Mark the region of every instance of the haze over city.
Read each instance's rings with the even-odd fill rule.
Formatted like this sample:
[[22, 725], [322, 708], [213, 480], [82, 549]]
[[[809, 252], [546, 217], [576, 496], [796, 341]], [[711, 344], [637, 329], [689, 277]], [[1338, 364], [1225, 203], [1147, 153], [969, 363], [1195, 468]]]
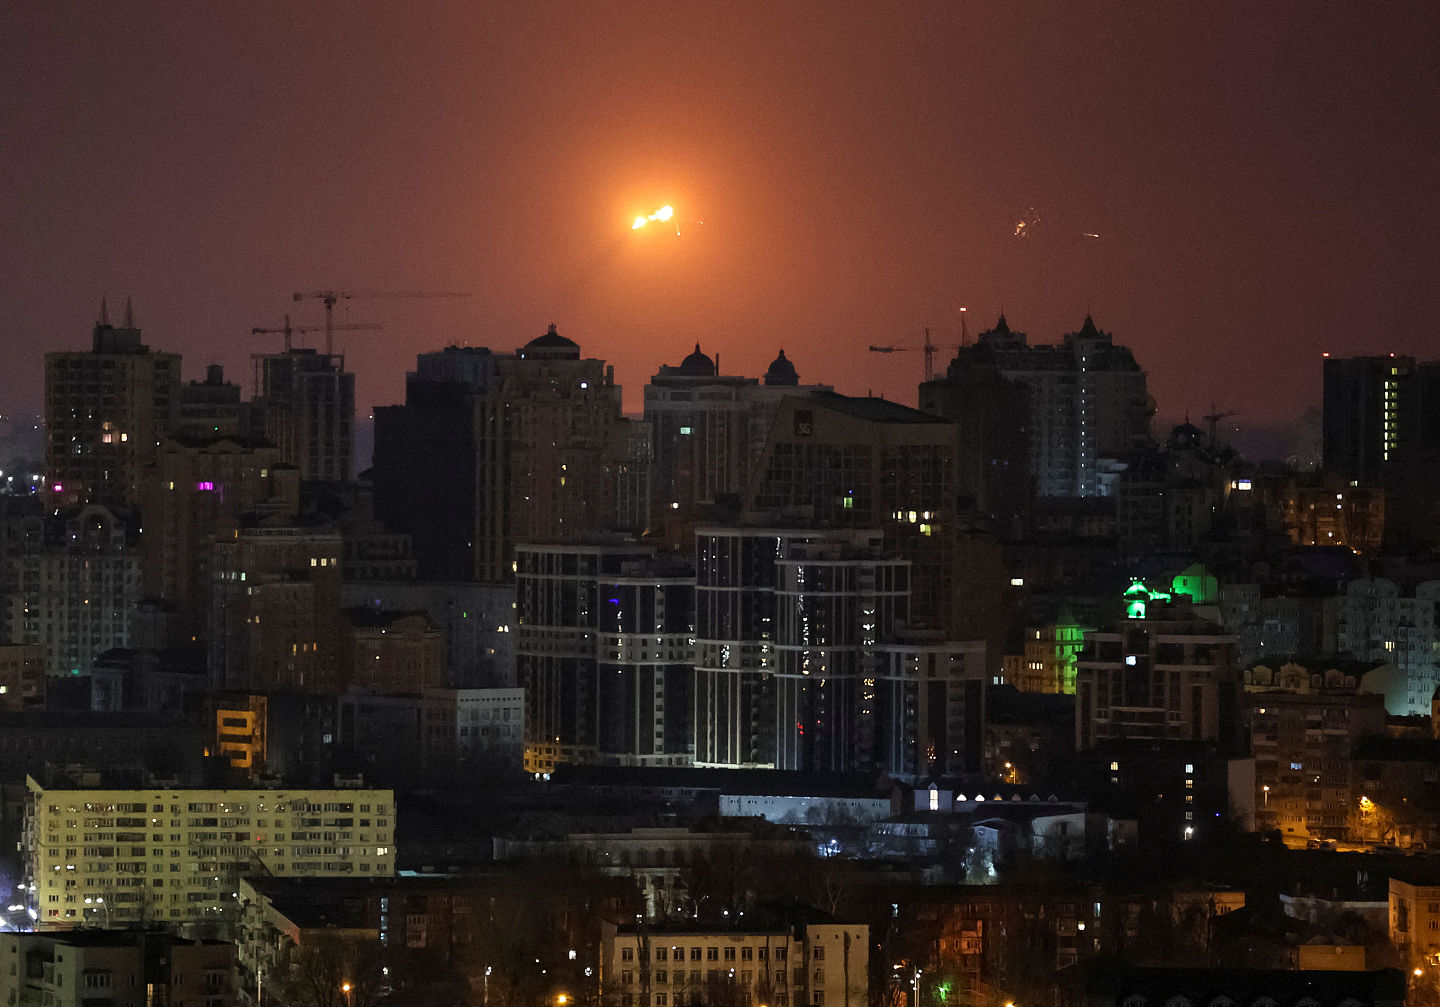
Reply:
[[[1136, 353], [1163, 416], [1200, 415], [1214, 402], [1254, 424], [1288, 420], [1318, 401], [1320, 353], [1424, 352], [1438, 311], [1433, 194], [1440, 143], [1429, 124], [1440, 95], [1433, 64], [1438, 19], [1420, 4], [1325, 9], [1324, 15], [1237, 3], [1169, 5], [482, 5], [257, 2], [233, 7], [8, 5], [0, 11], [3, 183], [0, 399], [8, 412], [40, 410], [42, 352], [84, 348], [103, 294], [116, 305], [130, 294], [149, 344], [184, 354], [187, 378], [214, 361], [248, 385], [249, 353], [280, 348], [251, 327], [320, 322], [320, 304], [291, 302], [293, 291], [422, 289], [473, 293], [461, 300], [341, 302], [336, 322], [383, 324], [339, 341], [358, 380], [358, 410], [399, 401], [416, 353], [459, 342], [510, 351], [555, 323], [587, 353], [614, 363], [631, 411], [648, 376], [700, 343], [728, 372], [759, 374], [782, 346], [806, 379], [914, 404], [920, 354], [869, 355], [867, 345], [955, 344], [964, 305], [972, 336], [1004, 310], [1013, 326], [1046, 343], [1077, 329], [1088, 311]], [[630, 221], [668, 203], [682, 226], [631, 230]]]

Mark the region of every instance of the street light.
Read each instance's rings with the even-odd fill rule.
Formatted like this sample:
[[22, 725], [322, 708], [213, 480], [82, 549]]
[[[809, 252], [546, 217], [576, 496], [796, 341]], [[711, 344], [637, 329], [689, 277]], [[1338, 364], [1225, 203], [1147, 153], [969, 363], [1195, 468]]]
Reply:
[[353, 991], [352, 984], [348, 982], [343, 982], [340, 988], [343, 994], [345, 994], [347, 1003], [353, 1007]]
[[1264, 807], [1268, 808], [1268, 797], [1271, 789], [1269, 785], [1262, 785], [1263, 803]]

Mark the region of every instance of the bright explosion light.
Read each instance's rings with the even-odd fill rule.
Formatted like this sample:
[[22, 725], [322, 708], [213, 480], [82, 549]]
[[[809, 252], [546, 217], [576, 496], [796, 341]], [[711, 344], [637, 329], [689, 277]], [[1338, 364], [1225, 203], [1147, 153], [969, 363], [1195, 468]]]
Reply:
[[674, 208], [668, 204], [660, 208], [654, 213], [647, 216], [638, 216], [632, 225], [632, 229], [639, 229], [645, 226], [648, 222], [655, 221], [666, 222], [671, 220], [674, 215]]

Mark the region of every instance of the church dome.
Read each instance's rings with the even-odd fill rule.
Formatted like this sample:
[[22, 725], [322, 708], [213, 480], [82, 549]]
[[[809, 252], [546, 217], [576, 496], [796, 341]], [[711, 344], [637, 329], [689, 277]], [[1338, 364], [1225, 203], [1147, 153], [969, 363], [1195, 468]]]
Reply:
[[778, 356], [770, 365], [764, 377], [765, 385], [784, 386], [798, 386], [799, 381], [797, 372], [792, 362], [787, 359], [783, 349], [781, 349]]
[[685, 358], [678, 369], [679, 373], [688, 376], [699, 376], [712, 377], [716, 375], [716, 367], [714, 361], [700, 350], [700, 344], [696, 343], [694, 352]]

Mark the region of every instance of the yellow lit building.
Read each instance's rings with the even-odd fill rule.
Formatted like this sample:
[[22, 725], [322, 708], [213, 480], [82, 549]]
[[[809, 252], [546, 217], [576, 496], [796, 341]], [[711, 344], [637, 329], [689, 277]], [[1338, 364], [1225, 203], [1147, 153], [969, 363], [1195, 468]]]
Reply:
[[1026, 627], [1023, 654], [1008, 654], [1003, 657], [1004, 679], [1022, 692], [1074, 695], [1075, 689], [1077, 659], [1084, 646], [1085, 628], [1071, 619], [1063, 618], [1057, 622], [1037, 627]]
[[698, 1002], [777, 1007], [843, 1007], [867, 1003], [870, 952], [868, 925], [842, 923], [816, 913], [809, 919], [746, 921], [733, 927], [622, 925], [602, 924], [600, 987], [620, 1007], [681, 1007]]
[[324, 789], [186, 790], [49, 789], [27, 777], [28, 795], [23, 843], [29, 904], [39, 929], [64, 929], [88, 923], [110, 927], [135, 922], [198, 922], [220, 918], [235, 908], [239, 877], [253, 872], [280, 877], [389, 877], [394, 875], [394, 792], [369, 789]]
[[1391, 943], [1402, 953], [1402, 960], [1407, 967], [1435, 966], [1440, 960], [1440, 885], [1423, 883], [1436, 878], [1410, 878], [1390, 877], [1388, 891], [1389, 913], [1389, 936]]

